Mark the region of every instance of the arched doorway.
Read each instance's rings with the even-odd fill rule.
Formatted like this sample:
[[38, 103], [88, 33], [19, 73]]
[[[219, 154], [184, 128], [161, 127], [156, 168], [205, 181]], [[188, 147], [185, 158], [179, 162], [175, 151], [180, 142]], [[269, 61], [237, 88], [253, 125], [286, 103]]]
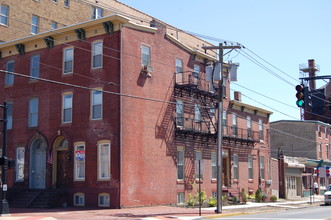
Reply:
[[46, 142], [42, 139], [38, 138], [33, 140], [30, 146], [30, 159], [29, 180], [29, 185], [30, 189], [45, 189], [46, 164], [46, 150], [47, 146]]
[[68, 183], [68, 141], [62, 135], [55, 140], [53, 147], [54, 156], [53, 165], [53, 188], [63, 188], [67, 187]]

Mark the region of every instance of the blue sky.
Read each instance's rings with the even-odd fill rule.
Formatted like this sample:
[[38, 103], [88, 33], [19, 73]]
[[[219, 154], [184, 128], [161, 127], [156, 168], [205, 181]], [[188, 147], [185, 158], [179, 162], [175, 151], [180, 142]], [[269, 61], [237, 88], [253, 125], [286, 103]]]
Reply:
[[[124, 3], [176, 27], [188, 31], [219, 39], [237, 42], [247, 47], [239, 53], [234, 51], [223, 59], [241, 63], [238, 72], [238, 82], [231, 84], [231, 89], [242, 92], [242, 102], [269, 110], [274, 112], [269, 121], [286, 120], [300, 120], [300, 109], [296, 106], [295, 87], [299, 82], [299, 64], [307, 64], [308, 59], [315, 59], [316, 64], [320, 65], [320, 71], [316, 75], [331, 75], [330, 55], [331, 51], [331, 0], [280, 0], [276, 1], [256, 0], [234, 0], [230, 1], [218, 0], [207, 0], [203, 1], [191, 0], [169, 0], [165, 1], [145, 0], [120, 0]], [[247, 54], [271, 70], [272, 74], [247, 58]], [[318, 80], [317, 87], [324, 85], [326, 81]], [[208, 40], [216, 45], [220, 42]]]

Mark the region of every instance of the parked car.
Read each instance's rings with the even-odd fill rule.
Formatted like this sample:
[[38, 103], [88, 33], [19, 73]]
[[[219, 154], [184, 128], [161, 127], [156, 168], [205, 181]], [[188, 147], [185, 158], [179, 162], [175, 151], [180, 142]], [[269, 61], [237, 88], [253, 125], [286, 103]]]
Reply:
[[331, 204], [331, 185], [328, 186], [330, 187], [328, 187], [326, 192], [324, 194], [324, 199], [325, 205]]

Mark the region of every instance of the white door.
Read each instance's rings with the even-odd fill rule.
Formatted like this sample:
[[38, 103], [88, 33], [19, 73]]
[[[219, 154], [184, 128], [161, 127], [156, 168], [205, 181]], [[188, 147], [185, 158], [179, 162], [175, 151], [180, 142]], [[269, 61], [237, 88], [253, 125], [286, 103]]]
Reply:
[[46, 148], [41, 145], [40, 141], [34, 141], [32, 147], [31, 146], [30, 166], [30, 189], [45, 189], [45, 184], [46, 164]]

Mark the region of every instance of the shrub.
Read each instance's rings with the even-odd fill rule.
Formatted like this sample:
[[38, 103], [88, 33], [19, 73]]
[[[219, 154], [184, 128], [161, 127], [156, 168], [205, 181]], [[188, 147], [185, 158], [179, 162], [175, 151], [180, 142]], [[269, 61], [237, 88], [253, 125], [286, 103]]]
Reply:
[[272, 202], [276, 202], [277, 200], [277, 196], [273, 195], [270, 197], [270, 201]]
[[222, 198], [222, 205], [226, 205], [224, 206], [228, 205], [228, 196], [227, 195], [223, 195]]
[[242, 201], [245, 205], [247, 202], [247, 195], [244, 188], [242, 188], [241, 193]]
[[261, 189], [257, 189], [255, 193], [255, 200], [256, 202], [261, 203], [262, 201], [262, 193]]
[[210, 197], [208, 200], [208, 206], [211, 207], [216, 207], [217, 203], [217, 199], [214, 197]]
[[268, 196], [267, 195], [266, 193], [262, 191], [262, 202], [265, 202], [266, 201]]
[[239, 203], [239, 199], [234, 195], [231, 199], [231, 201], [234, 205], [235, 204]]

